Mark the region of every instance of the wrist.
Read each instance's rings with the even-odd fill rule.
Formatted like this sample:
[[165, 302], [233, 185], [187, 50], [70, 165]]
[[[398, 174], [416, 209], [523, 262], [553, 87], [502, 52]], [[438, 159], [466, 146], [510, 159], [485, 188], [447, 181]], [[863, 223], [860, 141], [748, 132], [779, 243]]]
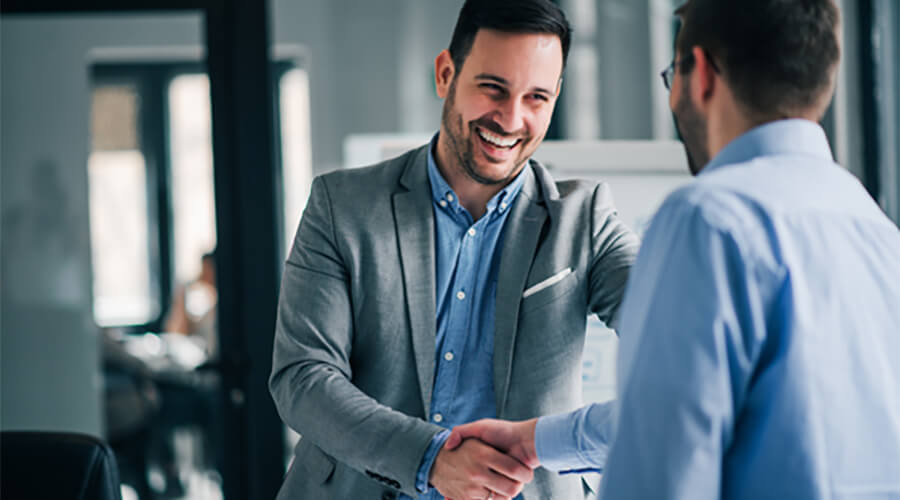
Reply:
[[429, 488], [433, 488], [440, 492], [444, 491], [445, 486], [444, 481], [449, 470], [453, 470], [454, 466], [449, 462], [451, 459], [450, 455], [453, 451], [449, 450], [442, 446], [435, 456], [428, 477], [428, 484]]
[[523, 429], [522, 436], [522, 445], [524, 454], [529, 460], [528, 467], [535, 468], [540, 465], [540, 461], [537, 452], [535, 441], [536, 428], [538, 420], [537, 417], [529, 420], [522, 422]]
[[444, 430], [434, 435], [422, 458], [416, 477], [416, 489], [421, 493], [427, 493], [431, 480], [435, 463], [439, 455], [443, 450], [446, 441], [450, 434], [449, 430]]

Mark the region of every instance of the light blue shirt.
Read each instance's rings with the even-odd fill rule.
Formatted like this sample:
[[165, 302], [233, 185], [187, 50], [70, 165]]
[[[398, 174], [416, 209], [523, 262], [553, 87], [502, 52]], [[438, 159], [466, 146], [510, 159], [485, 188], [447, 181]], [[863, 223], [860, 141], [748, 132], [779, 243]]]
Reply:
[[[900, 499], [900, 231], [884, 215], [855, 178], [832, 161], [826, 138], [820, 126], [804, 120], [785, 120], [755, 128], [726, 146], [691, 184], [671, 194], [654, 218], [631, 275], [623, 305], [618, 373], [619, 397], [615, 411], [591, 406], [573, 413], [540, 419], [536, 433], [537, 452], [544, 465], [555, 470], [604, 467], [603, 500], [628, 499]], [[607, 459], [603, 428], [611, 421], [616, 433]]]
[[[497, 277], [503, 246], [503, 229], [510, 210], [524, 182], [523, 172], [488, 202], [486, 212], [476, 221], [460, 203], [456, 194], [438, 170], [433, 153], [437, 140], [435, 136], [429, 149], [427, 168], [432, 192], [436, 237], [436, 330], [435, 375], [430, 411], [431, 421], [447, 429], [479, 419], [496, 417], [496, 402], [493, 384], [493, 355]], [[426, 452], [417, 476], [417, 490], [425, 493], [419, 499], [434, 499], [443, 498], [437, 491], [428, 487], [428, 477], [435, 458], [450, 432], [446, 431], [435, 436]]]

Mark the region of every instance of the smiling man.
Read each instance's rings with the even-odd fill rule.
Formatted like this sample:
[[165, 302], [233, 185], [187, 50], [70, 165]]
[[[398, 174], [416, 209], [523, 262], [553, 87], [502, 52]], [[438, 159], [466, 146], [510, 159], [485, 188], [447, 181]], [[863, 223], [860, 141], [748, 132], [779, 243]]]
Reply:
[[450, 427], [483, 418], [525, 419], [574, 409], [581, 404], [581, 354], [589, 312], [615, 326], [627, 276], [637, 252], [637, 238], [618, 220], [607, 185], [554, 181], [545, 168], [530, 158], [546, 134], [560, 88], [571, 32], [563, 12], [549, 0], [472, 0], [463, 5], [450, 45], [435, 60], [436, 90], [444, 102], [441, 126], [430, 144], [374, 166], [331, 173], [317, 178], [284, 271], [270, 387], [283, 420], [302, 435], [280, 499], [408, 498], [585, 498], [594, 486], [578, 475], [561, 476], [531, 469], [480, 441], [471, 439], [452, 451], [442, 448]]
[[561, 83], [562, 51], [560, 38], [554, 34], [538, 33], [511, 34], [491, 29], [482, 29], [476, 35], [464, 64], [458, 63], [451, 54], [454, 47], [441, 53], [435, 62], [439, 97], [446, 99], [436, 151], [440, 171], [471, 205], [473, 217], [480, 218], [487, 200], [518, 176], [546, 133]]

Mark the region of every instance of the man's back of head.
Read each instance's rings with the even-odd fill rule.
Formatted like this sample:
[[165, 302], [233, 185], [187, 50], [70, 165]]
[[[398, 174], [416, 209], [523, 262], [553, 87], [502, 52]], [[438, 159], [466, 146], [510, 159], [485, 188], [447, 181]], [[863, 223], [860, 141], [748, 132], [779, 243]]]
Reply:
[[[683, 23], [677, 42], [677, 53], [688, 54], [695, 45], [703, 48], [720, 66], [721, 73], [746, 111], [758, 123], [787, 118], [821, 118], [832, 98], [837, 67], [841, 52], [839, 35], [840, 13], [833, 0], [690, 0], [676, 11]], [[689, 61], [681, 70], [687, 74], [691, 70]]]

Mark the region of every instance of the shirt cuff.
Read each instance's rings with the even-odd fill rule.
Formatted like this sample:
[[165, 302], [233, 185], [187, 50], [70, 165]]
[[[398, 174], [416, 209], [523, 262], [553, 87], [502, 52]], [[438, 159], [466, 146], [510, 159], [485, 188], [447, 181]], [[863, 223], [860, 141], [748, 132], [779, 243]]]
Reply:
[[426, 493], [430, 490], [428, 482], [432, 466], [438, 453], [450, 435], [450, 430], [443, 430], [433, 437], [424, 455], [416, 477], [416, 489], [421, 493]]
[[550, 470], [557, 471], [569, 469], [573, 469], [572, 459], [577, 456], [577, 443], [573, 438], [573, 434], [576, 423], [575, 412], [543, 417], [538, 419], [535, 430], [535, 446], [538, 459], [542, 466]]
[[536, 452], [541, 465], [550, 470], [572, 473], [602, 472], [608, 450], [610, 439], [612, 404], [596, 404], [568, 413], [538, 418], [535, 431], [535, 442]]

